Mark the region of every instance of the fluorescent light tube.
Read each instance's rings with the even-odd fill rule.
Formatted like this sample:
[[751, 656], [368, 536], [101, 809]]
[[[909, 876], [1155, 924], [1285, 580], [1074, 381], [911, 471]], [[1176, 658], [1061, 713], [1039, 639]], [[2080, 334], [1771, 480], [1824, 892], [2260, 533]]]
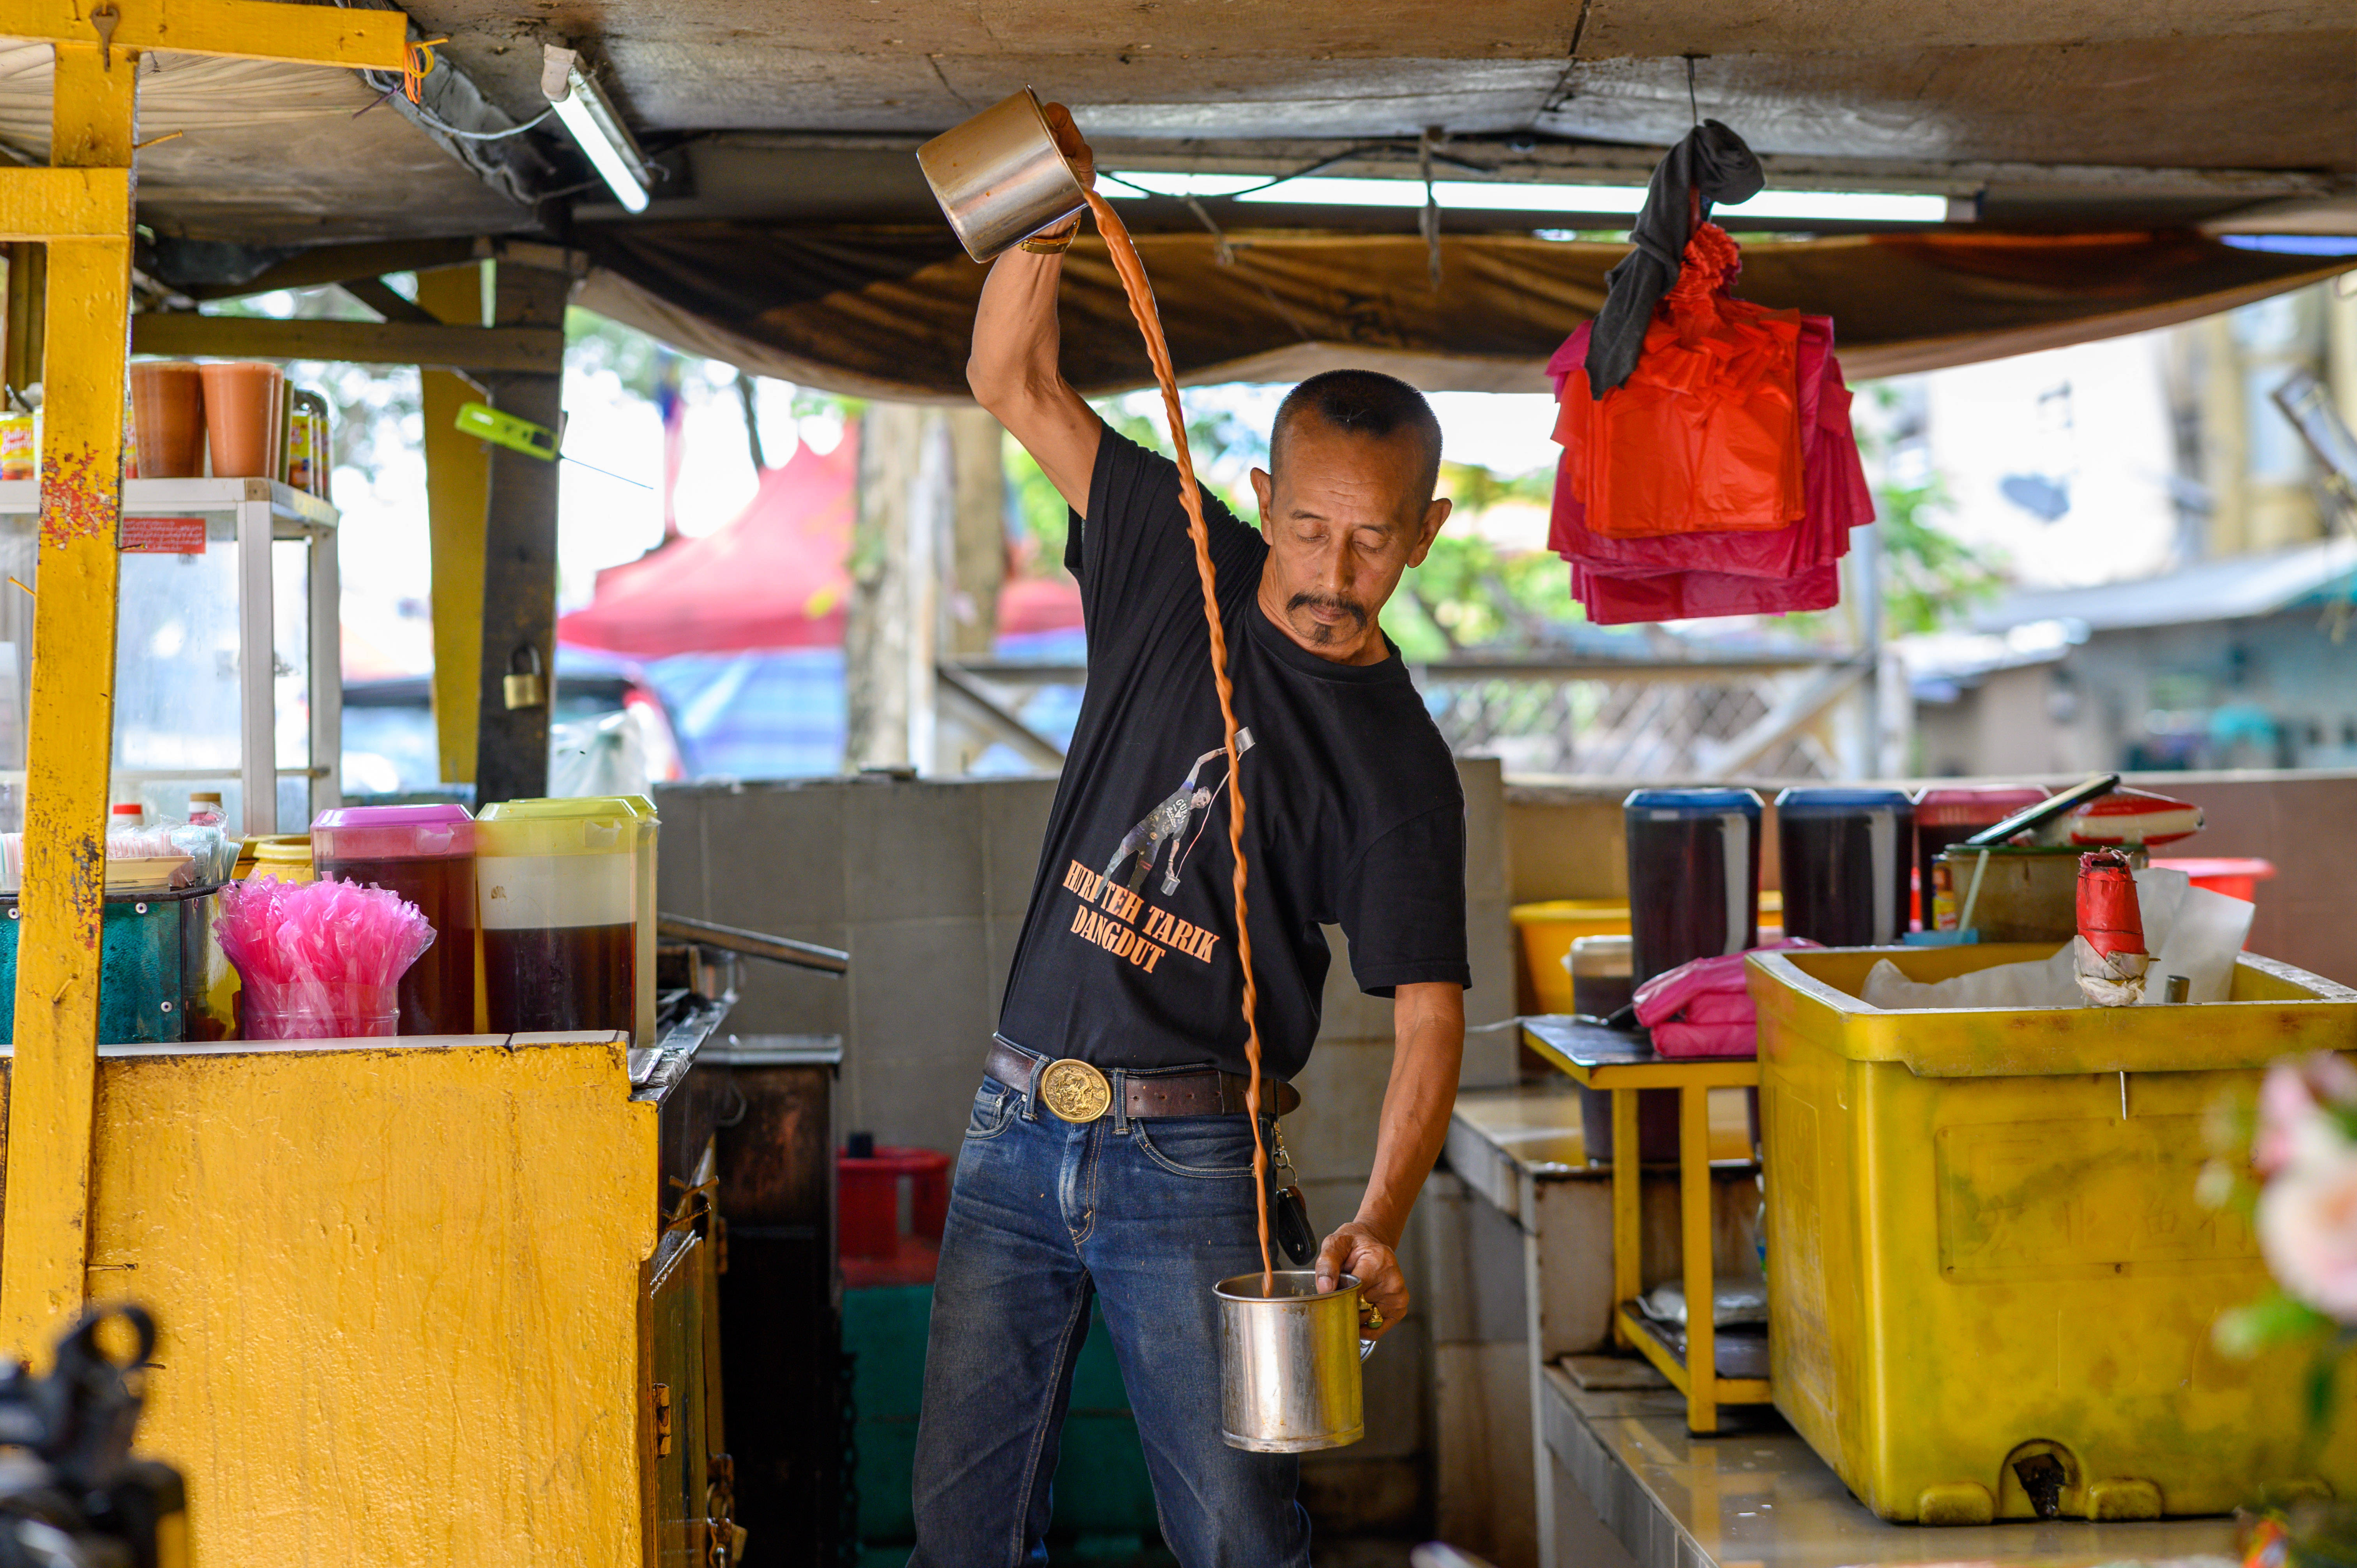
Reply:
[[576, 51], [547, 44], [544, 48], [542, 85], [554, 113], [625, 209], [635, 214], [646, 210], [650, 199], [642, 173], [643, 162], [633, 138], [592, 81], [581, 71]]
[[[1114, 177], [1160, 195], [1232, 198], [1241, 202], [1411, 209], [1425, 205], [1425, 186], [1417, 180], [1308, 176], [1269, 184], [1265, 177], [1126, 171], [1114, 172]], [[1950, 199], [1935, 194], [1771, 189], [1743, 203], [1716, 207], [1715, 217], [1775, 220], [1937, 223], [1950, 219]], [[1641, 209], [1647, 191], [1641, 186], [1451, 180], [1434, 181], [1433, 196], [1447, 209], [1633, 215]], [[1137, 199], [1138, 192], [1108, 184], [1108, 194], [1117, 199]]]

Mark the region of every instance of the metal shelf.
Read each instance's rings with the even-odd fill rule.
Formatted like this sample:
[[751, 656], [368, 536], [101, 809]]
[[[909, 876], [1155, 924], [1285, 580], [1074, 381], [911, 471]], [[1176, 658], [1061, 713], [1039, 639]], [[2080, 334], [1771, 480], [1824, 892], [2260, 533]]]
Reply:
[[[163, 777], [236, 777], [241, 780], [243, 807], [240, 831], [247, 836], [277, 832], [275, 781], [285, 775], [308, 775], [313, 783], [306, 816], [340, 801], [340, 596], [336, 540], [340, 513], [325, 500], [269, 478], [133, 478], [123, 483], [123, 517], [231, 514], [235, 520], [242, 611], [239, 663], [244, 715], [241, 763], [232, 774], [215, 769], [139, 770]], [[288, 770], [276, 766], [273, 572], [273, 552], [264, 542], [304, 542], [308, 546], [310, 767]], [[38, 515], [40, 503], [38, 480], [0, 480], [0, 519]]]

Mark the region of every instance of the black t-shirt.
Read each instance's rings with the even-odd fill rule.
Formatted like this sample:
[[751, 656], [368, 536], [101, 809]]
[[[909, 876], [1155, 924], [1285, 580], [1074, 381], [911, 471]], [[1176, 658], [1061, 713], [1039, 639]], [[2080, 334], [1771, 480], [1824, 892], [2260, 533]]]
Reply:
[[[1043, 856], [1003, 1004], [999, 1033], [1028, 1049], [1115, 1069], [1205, 1065], [1245, 1071], [1240, 969], [1235, 961], [1227, 771], [1199, 581], [1173, 463], [1107, 430], [1101, 436], [1086, 519], [1072, 517], [1066, 562], [1081, 584], [1091, 675], [1047, 831]], [[1205, 504], [1240, 730], [1250, 920], [1265, 1072], [1281, 1079], [1297, 1075], [1317, 1036], [1329, 950], [1320, 925], [1342, 926], [1360, 987], [1380, 996], [1404, 983], [1470, 983], [1466, 944], [1464, 798], [1452, 758], [1396, 652], [1373, 666], [1340, 665], [1304, 650], [1267, 618], [1255, 599], [1268, 546], [1209, 494]]]

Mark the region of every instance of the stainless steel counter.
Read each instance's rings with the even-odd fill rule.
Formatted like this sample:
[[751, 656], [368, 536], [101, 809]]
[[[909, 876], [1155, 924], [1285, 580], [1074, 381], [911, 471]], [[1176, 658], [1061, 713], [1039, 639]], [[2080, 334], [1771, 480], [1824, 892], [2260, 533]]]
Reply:
[[1840, 1568], [1885, 1563], [2020, 1563], [2056, 1568], [2139, 1561], [2232, 1568], [2233, 1530], [2226, 1519], [2095, 1524], [2068, 1520], [1948, 1529], [1885, 1523], [1859, 1504], [1801, 1438], [1767, 1415], [1760, 1430], [1708, 1437], [1687, 1434], [1682, 1398], [1674, 1392], [1605, 1392], [1581, 1390], [1560, 1368], [1548, 1367], [1542, 1379], [1539, 1423], [1545, 1444], [1641, 1568]]

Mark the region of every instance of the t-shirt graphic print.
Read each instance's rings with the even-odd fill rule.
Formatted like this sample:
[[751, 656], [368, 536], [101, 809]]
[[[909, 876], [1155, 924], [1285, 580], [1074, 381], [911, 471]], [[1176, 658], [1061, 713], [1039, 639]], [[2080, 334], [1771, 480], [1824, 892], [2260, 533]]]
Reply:
[[[1214, 1065], [1244, 1071], [1240, 971], [1235, 961], [1226, 757], [1196, 573], [1171, 463], [1106, 430], [1102, 436], [1087, 515], [1072, 518], [1065, 562], [1081, 582], [1090, 674], [1007, 983], [998, 1032], [1026, 1048], [1114, 1069]], [[1317, 1034], [1329, 953], [1323, 926], [1342, 926], [1357, 983], [1372, 994], [1418, 982], [1469, 983], [1465, 947], [1463, 797], [1452, 759], [1397, 655], [1366, 667], [1334, 664], [1298, 646], [1259, 608], [1256, 593], [1266, 550], [1258, 533], [1205, 498], [1238, 718], [1248, 897], [1265, 1070], [1279, 1079], [1297, 1075]]]

